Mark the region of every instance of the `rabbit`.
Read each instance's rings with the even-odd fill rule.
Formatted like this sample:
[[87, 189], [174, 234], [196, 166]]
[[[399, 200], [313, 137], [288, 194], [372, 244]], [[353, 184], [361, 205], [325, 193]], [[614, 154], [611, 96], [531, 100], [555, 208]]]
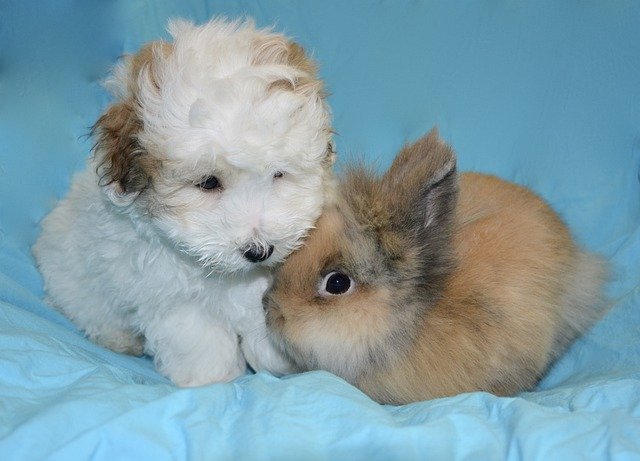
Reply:
[[503, 397], [532, 389], [555, 359], [603, 314], [604, 300], [602, 289], [608, 273], [603, 259], [579, 249], [561, 218], [539, 197], [526, 188], [489, 175], [473, 173], [457, 174], [455, 153], [434, 130], [413, 144], [402, 148], [386, 174], [378, 176], [361, 167], [351, 169], [342, 180], [337, 199], [327, 205], [305, 243], [276, 270], [273, 284], [263, 297], [268, 329], [275, 342], [301, 371], [323, 369], [340, 376], [382, 404], [402, 404], [474, 391], [486, 391]]

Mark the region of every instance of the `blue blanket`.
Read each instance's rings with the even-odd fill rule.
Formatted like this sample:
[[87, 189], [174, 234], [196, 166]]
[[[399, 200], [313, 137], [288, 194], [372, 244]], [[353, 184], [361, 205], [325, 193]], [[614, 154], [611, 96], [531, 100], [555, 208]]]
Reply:
[[[481, 459], [640, 459], [640, 3], [633, 1], [411, 1], [217, 1], [86, 0], [66, 1], [0, 0], [0, 460], [58, 459], [62, 460], [311, 459]], [[42, 283], [29, 250], [39, 233], [39, 221], [67, 191], [72, 173], [83, 168], [92, 143], [85, 134], [110, 100], [100, 83], [121, 54], [134, 51], [146, 41], [168, 36], [163, 28], [168, 17], [183, 16], [200, 23], [216, 15], [254, 17], [260, 26], [276, 23], [276, 29], [296, 38], [321, 64], [321, 73], [331, 94], [340, 164], [361, 156], [383, 170], [403, 143], [414, 140], [435, 124], [458, 152], [461, 169], [489, 172], [531, 187], [556, 207], [583, 246], [602, 254], [611, 262], [612, 278], [606, 289], [613, 305], [609, 313], [556, 363], [535, 391], [509, 398], [473, 393], [398, 407], [380, 406], [342, 380], [323, 371], [278, 378], [266, 374], [248, 375], [232, 383], [180, 390], [154, 371], [150, 360], [119, 355], [92, 344], [64, 318], [43, 303]]]

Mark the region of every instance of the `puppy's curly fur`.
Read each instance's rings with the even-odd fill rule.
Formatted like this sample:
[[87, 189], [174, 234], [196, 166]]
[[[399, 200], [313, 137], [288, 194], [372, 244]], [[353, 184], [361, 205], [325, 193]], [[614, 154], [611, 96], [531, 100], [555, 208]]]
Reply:
[[191, 386], [232, 379], [245, 371], [245, 360], [254, 368], [280, 373], [290, 370], [289, 364], [268, 340], [260, 298], [270, 281], [270, 269], [298, 246], [333, 193], [330, 114], [315, 66], [298, 44], [268, 29], [257, 29], [251, 21], [230, 22], [220, 19], [198, 26], [177, 19], [168, 25], [174, 42], [153, 42], [117, 66], [107, 85], [116, 98], [92, 128], [96, 146], [88, 168], [74, 179], [70, 193], [43, 222], [43, 231], [33, 250], [43, 275], [49, 302], [67, 315], [95, 341], [119, 352], [152, 354], [160, 370], [179, 385]]

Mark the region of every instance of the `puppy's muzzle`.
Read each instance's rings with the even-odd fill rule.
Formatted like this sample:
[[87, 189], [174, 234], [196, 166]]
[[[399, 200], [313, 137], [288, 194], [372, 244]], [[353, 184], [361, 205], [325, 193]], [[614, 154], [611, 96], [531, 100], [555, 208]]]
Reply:
[[270, 245], [267, 247], [252, 244], [242, 249], [244, 258], [253, 263], [261, 262], [269, 258], [272, 254], [274, 249], [274, 245]]

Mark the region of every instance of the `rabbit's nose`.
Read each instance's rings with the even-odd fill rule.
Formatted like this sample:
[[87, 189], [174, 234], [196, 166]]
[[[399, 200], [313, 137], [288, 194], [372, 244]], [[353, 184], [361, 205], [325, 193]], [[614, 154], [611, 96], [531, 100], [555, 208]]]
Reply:
[[245, 259], [253, 263], [261, 262], [269, 258], [273, 252], [274, 246], [269, 244], [268, 247], [260, 246], [255, 244], [251, 244], [241, 250]]

